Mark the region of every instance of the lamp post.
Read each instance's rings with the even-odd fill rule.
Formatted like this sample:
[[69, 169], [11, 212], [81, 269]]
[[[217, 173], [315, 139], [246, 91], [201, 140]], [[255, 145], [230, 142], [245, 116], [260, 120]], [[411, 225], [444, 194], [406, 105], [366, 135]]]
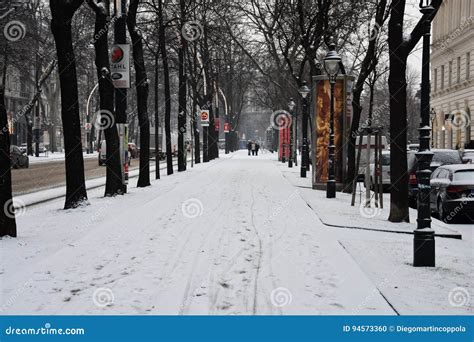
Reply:
[[293, 160], [294, 156], [293, 152], [294, 148], [294, 141], [295, 139], [293, 135], [293, 128], [295, 124], [294, 124], [293, 120], [294, 116], [293, 111], [296, 105], [293, 99], [294, 98], [291, 98], [288, 104], [288, 108], [292, 119], [291, 121], [290, 130], [290, 145], [289, 156], [288, 167], [291, 168], [293, 167]]
[[421, 110], [421, 119], [419, 133], [420, 146], [416, 156], [418, 166], [417, 173], [418, 186], [417, 209], [417, 227], [414, 232], [414, 266], [435, 266], [435, 245], [434, 232], [431, 228], [430, 189], [430, 178], [431, 174], [430, 165], [434, 154], [430, 150], [430, 134], [431, 130], [430, 125], [430, 41], [431, 21], [435, 10], [431, 5], [431, 0], [421, 0], [419, 5], [421, 11], [426, 18], [424, 24], [422, 62]]
[[335, 166], [334, 123], [334, 91], [336, 80], [337, 75], [339, 71], [340, 66], [341, 58], [335, 50], [335, 44], [332, 42], [329, 46], [329, 50], [324, 60], [324, 66], [325, 70], [328, 75], [331, 89], [330, 112], [330, 128], [329, 143], [328, 150], [329, 148], [328, 175], [326, 193], [327, 198], [336, 198]]
[[301, 154], [302, 156], [300, 174], [301, 178], [306, 178], [307, 167], [309, 160], [309, 154], [307, 134], [308, 120], [308, 114], [307, 109], [308, 105], [307, 101], [307, 97], [310, 91], [309, 87], [307, 85], [306, 81], [303, 81], [301, 86], [299, 92], [302, 98], [302, 152]]

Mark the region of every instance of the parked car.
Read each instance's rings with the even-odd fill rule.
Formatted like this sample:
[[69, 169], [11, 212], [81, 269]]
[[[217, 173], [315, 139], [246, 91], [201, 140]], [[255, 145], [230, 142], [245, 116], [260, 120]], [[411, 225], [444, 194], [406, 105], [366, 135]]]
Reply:
[[21, 150], [18, 146], [12, 145], [10, 147], [10, 155], [11, 165], [14, 169], [23, 168], [28, 168], [29, 166], [29, 158], [26, 154], [26, 153]]
[[[382, 178], [383, 190], [386, 191], [390, 189], [391, 180], [390, 177], [390, 150], [383, 150], [382, 153], [381, 163], [382, 165]], [[371, 180], [372, 187], [375, 180], [375, 176], [377, 171], [379, 170], [375, 170], [375, 164], [373, 160], [370, 165], [371, 170], [373, 174]]]
[[102, 140], [100, 143], [99, 148], [98, 158], [98, 162], [99, 166], [105, 165], [106, 163], [107, 154], [106, 145], [106, 140]]
[[433, 173], [431, 177], [431, 188], [430, 199], [432, 212], [436, 212], [441, 220], [445, 220], [449, 217], [453, 218], [462, 215], [468, 216], [472, 221], [474, 218], [474, 165], [466, 164], [468, 165], [447, 165], [437, 168]]
[[[432, 172], [441, 166], [447, 165], [462, 164], [461, 156], [458, 150], [442, 149], [434, 149], [430, 151], [433, 152], [433, 156], [430, 168]], [[409, 203], [411, 207], [416, 206], [416, 203], [418, 191], [418, 184], [416, 174], [418, 168], [416, 158], [416, 151], [408, 151], [408, 163], [409, 185]]]
[[474, 150], [468, 149], [470, 150], [464, 150], [463, 153], [462, 157], [463, 163], [467, 163], [474, 164]]

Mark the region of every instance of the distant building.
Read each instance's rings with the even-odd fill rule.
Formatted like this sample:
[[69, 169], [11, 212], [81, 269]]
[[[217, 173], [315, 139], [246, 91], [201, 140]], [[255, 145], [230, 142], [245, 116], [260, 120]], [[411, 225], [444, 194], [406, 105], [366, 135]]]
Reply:
[[474, 0], [444, 0], [442, 5], [433, 22], [433, 35], [431, 61], [431, 95], [433, 142], [433, 148], [474, 148], [474, 67]]

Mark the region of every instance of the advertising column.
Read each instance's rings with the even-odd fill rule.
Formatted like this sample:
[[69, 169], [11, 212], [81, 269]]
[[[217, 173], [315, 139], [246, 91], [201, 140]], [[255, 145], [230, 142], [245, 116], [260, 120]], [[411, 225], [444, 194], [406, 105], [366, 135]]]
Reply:
[[[315, 132], [312, 143], [313, 147], [313, 162], [312, 179], [313, 189], [325, 190], [328, 177], [329, 148], [331, 88], [327, 76], [323, 75], [313, 77], [314, 84], [312, 97], [311, 112], [315, 125]], [[351, 105], [348, 101], [349, 94], [351, 90], [348, 86], [354, 78], [352, 76], [342, 75], [337, 78], [335, 86], [334, 113], [334, 125], [335, 165], [335, 171], [336, 189], [341, 189], [346, 177], [347, 167], [347, 150], [351, 118]]]

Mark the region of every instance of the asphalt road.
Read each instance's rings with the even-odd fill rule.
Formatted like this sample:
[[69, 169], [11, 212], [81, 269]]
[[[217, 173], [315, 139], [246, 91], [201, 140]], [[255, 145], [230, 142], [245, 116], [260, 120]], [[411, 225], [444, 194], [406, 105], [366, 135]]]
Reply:
[[[65, 169], [64, 160], [40, 163], [32, 164], [31, 163], [29, 169], [12, 169], [12, 182], [13, 192], [15, 195], [29, 193], [44, 189], [65, 185]], [[106, 176], [106, 170], [105, 166], [99, 166], [97, 158], [85, 158], [84, 162], [86, 179], [91, 179]], [[138, 159], [132, 159], [130, 170], [137, 169], [138, 167]]]

